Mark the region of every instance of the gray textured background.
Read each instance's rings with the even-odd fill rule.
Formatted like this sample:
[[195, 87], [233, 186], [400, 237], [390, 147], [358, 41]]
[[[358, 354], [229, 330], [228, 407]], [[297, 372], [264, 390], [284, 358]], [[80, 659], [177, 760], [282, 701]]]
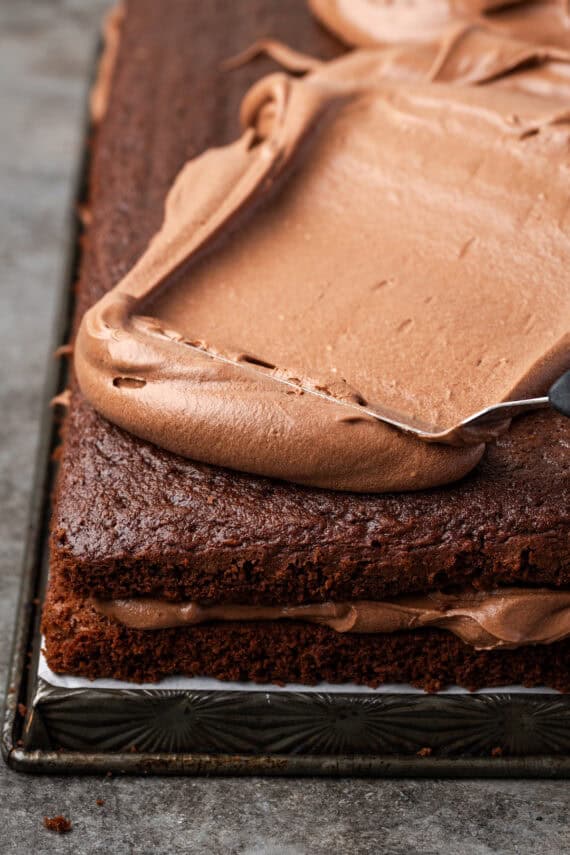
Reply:
[[[570, 853], [568, 818], [570, 786], [563, 782], [479, 782], [159, 779], [55, 778], [16, 775], [0, 765], [0, 853], [99, 853], [162, 853], [179, 852], [296, 855], [300, 853], [453, 853], [475, 855], [490, 853]], [[85, 86], [99, 20], [107, 0], [0, 0], [0, 681], [4, 688], [38, 428], [41, 387], [45, 370], [65, 239], [65, 214], [71, 191], [71, 179], [78, 147]], [[72, 834], [58, 836], [42, 828], [42, 816], [63, 813], [74, 822]]]

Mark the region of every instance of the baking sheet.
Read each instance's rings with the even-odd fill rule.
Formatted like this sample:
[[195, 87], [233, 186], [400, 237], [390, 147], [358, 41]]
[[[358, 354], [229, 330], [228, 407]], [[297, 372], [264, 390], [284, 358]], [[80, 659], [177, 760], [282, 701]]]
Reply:
[[[66, 386], [66, 369], [61, 360], [49, 362], [44, 399], [44, 411], [22, 575], [22, 583], [2, 728], [1, 748], [4, 759], [13, 769], [37, 773], [128, 774], [285, 775], [453, 777], [570, 777], [570, 697], [547, 688], [528, 690], [516, 685], [470, 693], [454, 687], [433, 696], [407, 685], [385, 685], [375, 690], [355, 685], [282, 686], [230, 683], [201, 678], [170, 678], [155, 684], [138, 685], [111, 680], [90, 681], [51, 673], [41, 652], [40, 615], [46, 583], [50, 505], [56, 465], [53, 459], [59, 428], [48, 402]], [[68, 341], [73, 304], [73, 286], [78, 270], [80, 225], [76, 212], [84, 201], [88, 161], [88, 145], [82, 147], [71, 219], [67, 269], [63, 279], [53, 349]], [[86, 112], [85, 141], [89, 129]]]
[[387, 685], [374, 690], [356, 685], [283, 686], [229, 683], [203, 678], [170, 678], [154, 684], [133, 684], [112, 680], [89, 680], [52, 674], [39, 650], [42, 639], [38, 636], [20, 748], [13, 750], [9, 759], [16, 768], [49, 771], [191, 774], [399, 775], [467, 777], [471, 775], [565, 776], [570, 773], [570, 697], [548, 689], [529, 691], [517, 686], [469, 693], [457, 688], [431, 695], [406, 685]]

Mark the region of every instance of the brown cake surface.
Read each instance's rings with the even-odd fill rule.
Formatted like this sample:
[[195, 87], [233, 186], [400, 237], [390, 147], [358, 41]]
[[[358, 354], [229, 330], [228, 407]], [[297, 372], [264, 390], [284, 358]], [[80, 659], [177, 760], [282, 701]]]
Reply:
[[570, 477], [568, 458], [568, 429], [561, 417], [543, 414], [520, 420], [488, 453], [476, 472], [454, 487], [407, 494], [380, 496], [332, 493], [275, 482], [192, 463], [135, 439], [103, 420], [76, 395], [69, 415], [54, 527], [52, 564], [77, 593], [116, 596], [153, 593], [169, 597], [216, 601], [283, 603], [358, 598], [376, 599], [400, 593], [474, 581], [491, 588], [496, 584], [568, 585], [570, 579], [569, 540]]
[[[507, 585], [569, 586], [570, 582], [570, 439], [567, 422], [550, 412], [521, 418], [487, 453], [475, 472], [454, 486], [407, 494], [369, 495], [327, 492], [232, 472], [182, 459], [137, 439], [100, 418], [74, 388], [66, 423], [52, 524], [52, 586], [44, 623], [49, 661], [55, 670], [144, 679], [179, 671], [221, 677], [305, 681], [413, 681], [433, 688], [448, 682], [476, 685], [525, 681], [554, 684], [558, 664], [564, 661], [566, 644], [498, 653], [476, 653], [450, 634], [434, 630], [385, 636], [339, 636], [322, 627], [283, 623], [218, 625], [146, 633], [127, 629], [96, 614], [84, 598], [148, 594], [206, 602], [297, 603], [384, 597], [470, 583], [484, 587]], [[220, 64], [258, 38], [271, 35], [312, 54], [329, 58], [343, 49], [312, 20], [303, 0], [243, 0], [239, 3], [169, 0], [167, 7], [152, 0], [129, 1], [107, 113], [94, 138], [90, 185], [91, 224], [87, 232], [77, 292], [77, 318], [128, 271], [160, 224], [165, 194], [184, 161], [211, 146], [226, 143], [238, 134], [239, 103], [248, 86], [272, 67], [261, 60], [232, 72], [221, 72]]]

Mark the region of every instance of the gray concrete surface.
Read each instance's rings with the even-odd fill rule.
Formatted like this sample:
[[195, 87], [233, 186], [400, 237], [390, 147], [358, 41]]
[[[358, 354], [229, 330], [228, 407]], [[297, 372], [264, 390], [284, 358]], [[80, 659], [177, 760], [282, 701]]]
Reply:
[[[16, 775], [0, 765], [0, 853], [167, 853], [176, 852], [296, 855], [300, 853], [454, 853], [470, 855], [493, 853], [570, 853], [568, 818], [570, 787], [564, 782], [482, 782], [148, 779], [67, 779]], [[41, 391], [65, 240], [64, 225], [80, 128], [82, 98], [97, 25], [106, 0], [0, 0], [0, 657], [0, 686], [4, 686], [37, 434]], [[42, 828], [43, 815], [67, 814], [74, 826], [72, 833], [60, 837]]]

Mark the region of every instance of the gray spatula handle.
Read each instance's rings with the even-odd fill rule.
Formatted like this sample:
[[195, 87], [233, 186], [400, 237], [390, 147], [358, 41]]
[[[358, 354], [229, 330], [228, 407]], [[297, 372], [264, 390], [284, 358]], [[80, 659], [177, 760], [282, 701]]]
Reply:
[[552, 407], [565, 416], [570, 417], [570, 371], [568, 371], [553, 384], [549, 392], [549, 400]]

